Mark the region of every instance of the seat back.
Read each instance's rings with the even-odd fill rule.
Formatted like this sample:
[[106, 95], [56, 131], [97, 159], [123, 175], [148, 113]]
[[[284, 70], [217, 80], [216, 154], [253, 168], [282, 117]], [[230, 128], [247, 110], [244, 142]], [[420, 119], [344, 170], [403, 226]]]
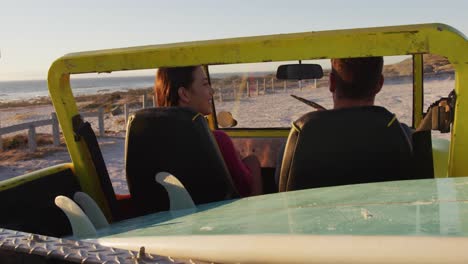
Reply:
[[419, 178], [434, 178], [435, 175], [434, 170], [434, 165], [432, 149], [432, 145], [431, 130], [426, 130], [424, 131], [417, 131], [413, 132], [412, 136], [413, 150], [414, 156], [413, 161], [413, 165], [415, 176]]
[[155, 175], [159, 172], [166, 171], [177, 177], [190, 194], [195, 204], [205, 203], [238, 197], [228, 171], [216, 142], [203, 116], [187, 108], [175, 107], [167, 108], [151, 108], [138, 111], [130, 117], [127, 129], [125, 162], [127, 179], [130, 192], [141, 214], [169, 209], [168, 195], [162, 186], [155, 181]]
[[286, 191], [310, 188], [362, 183], [409, 179], [414, 177], [411, 169], [412, 149], [410, 137], [406, 135], [396, 117], [383, 107], [369, 106], [353, 108], [312, 112], [306, 114], [294, 122], [287, 142], [280, 175], [279, 190]]

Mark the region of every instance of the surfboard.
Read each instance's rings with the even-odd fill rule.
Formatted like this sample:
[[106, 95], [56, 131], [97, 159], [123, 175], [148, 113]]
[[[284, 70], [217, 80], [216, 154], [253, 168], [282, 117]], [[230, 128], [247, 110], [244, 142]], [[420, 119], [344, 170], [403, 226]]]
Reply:
[[209, 261], [234, 262], [242, 260], [249, 262], [288, 262], [339, 261], [354, 260], [386, 263], [387, 260], [431, 263], [435, 261], [468, 261], [468, 253], [461, 248], [467, 246], [468, 214], [468, 178], [446, 178], [351, 185], [287, 192], [213, 203], [197, 206], [195, 211], [162, 212], [120, 222], [98, 231], [98, 237], [91, 240], [103, 245], [135, 250], [144, 246], [148, 252], [179, 257], [191, 257]]

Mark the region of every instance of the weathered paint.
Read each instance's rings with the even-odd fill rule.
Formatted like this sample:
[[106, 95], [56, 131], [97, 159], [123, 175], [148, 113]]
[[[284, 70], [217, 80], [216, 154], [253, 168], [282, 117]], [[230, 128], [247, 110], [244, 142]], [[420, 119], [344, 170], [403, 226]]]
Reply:
[[[468, 124], [467, 120], [468, 114], [468, 97], [463, 94], [467, 91], [468, 81], [468, 63], [459, 64], [455, 77], [455, 81], [456, 85], [455, 89], [457, 97], [454, 122], [452, 128], [452, 133], [449, 158], [448, 176], [468, 176], [468, 164], [466, 160], [468, 156]], [[468, 52], [464, 53], [468, 54]]]
[[423, 97], [423, 81], [424, 77], [423, 60], [423, 54], [414, 54], [413, 57], [413, 127], [417, 128], [421, 122], [423, 118], [423, 102], [424, 104]]

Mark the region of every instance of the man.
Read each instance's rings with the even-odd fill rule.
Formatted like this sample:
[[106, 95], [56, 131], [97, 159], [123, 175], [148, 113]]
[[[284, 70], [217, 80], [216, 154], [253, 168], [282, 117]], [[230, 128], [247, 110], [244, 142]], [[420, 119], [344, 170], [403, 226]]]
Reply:
[[[331, 62], [332, 69], [329, 78], [329, 89], [333, 96], [334, 108], [335, 109], [364, 106], [373, 106], [375, 101], [375, 97], [380, 91], [384, 82], [384, 78], [382, 74], [383, 68], [383, 57], [366, 57], [362, 58], [332, 59]], [[413, 131], [405, 124], [401, 123], [401, 125], [410, 142], [413, 140], [411, 140]]]
[[331, 59], [331, 71], [329, 77], [329, 89], [332, 95], [334, 109], [308, 113], [294, 122], [285, 149], [279, 179], [279, 191], [285, 191], [341, 185], [394, 180], [412, 179], [410, 164], [413, 152], [409, 135], [392, 114], [383, 108], [374, 106], [376, 96], [382, 88], [384, 82], [382, 57], [368, 57], [364, 58]]
[[330, 85], [329, 88], [333, 97], [334, 109], [338, 109], [361, 106], [373, 106], [374, 104], [375, 97], [380, 91], [384, 82], [384, 78], [382, 74], [383, 64], [383, 57], [368, 57], [365, 58], [332, 59], [331, 62], [332, 69], [329, 78]]
[[[332, 94], [334, 104], [333, 109], [343, 109], [357, 107], [374, 106], [376, 96], [380, 91], [384, 82], [384, 78], [382, 74], [383, 68], [383, 57], [367, 57], [363, 58], [353, 58], [331, 59], [331, 72], [329, 76], [329, 89]], [[401, 124], [409, 142], [412, 142], [411, 137], [412, 131], [407, 125]], [[275, 173], [275, 177], [278, 183], [280, 171], [279, 165]], [[279, 160], [280, 161], [284, 158], [281, 156]], [[280, 151], [281, 155], [284, 152]]]

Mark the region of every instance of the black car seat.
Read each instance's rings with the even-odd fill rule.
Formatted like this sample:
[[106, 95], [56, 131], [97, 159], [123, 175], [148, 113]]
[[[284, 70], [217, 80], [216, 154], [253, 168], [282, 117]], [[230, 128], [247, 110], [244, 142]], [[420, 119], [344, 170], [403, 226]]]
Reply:
[[329, 186], [375, 182], [421, 178], [422, 176], [414, 173], [412, 166], [413, 156], [413, 150], [410, 136], [406, 135], [400, 124], [394, 115], [384, 108], [376, 106], [366, 106], [344, 109], [311, 112], [306, 114], [294, 122], [287, 141], [280, 175], [279, 186], [279, 191], [286, 191]]
[[175, 107], [153, 108], [145, 109], [135, 112], [129, 119], [127, 130], [125, 159], [126, 175], [131, 196], [141, 214], [169, 209], [168, 196], [164, 188], [155, 181], [155, 175], [159, 172], [166, 171], [177, 177], [190, 194], [195, 204], [199, 204], [239, 197], [238, 196], [220, 151], [204, 117], [188, 108]]

